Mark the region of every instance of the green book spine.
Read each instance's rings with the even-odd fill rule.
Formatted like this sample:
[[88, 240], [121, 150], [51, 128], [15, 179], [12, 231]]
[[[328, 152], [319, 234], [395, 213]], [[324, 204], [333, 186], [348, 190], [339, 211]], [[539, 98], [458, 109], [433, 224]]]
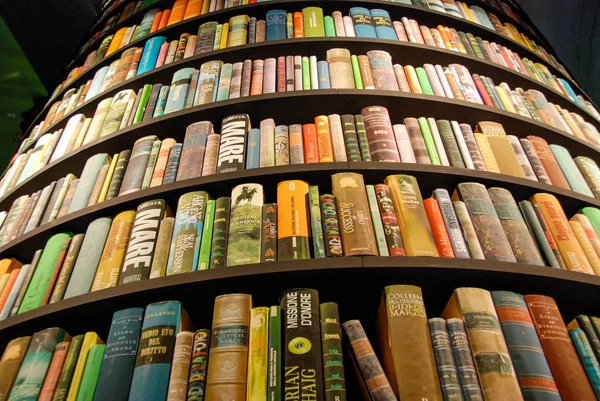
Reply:
[[143, 88], [141, 95], [136, 112], [134, 117], [133, 124], [136, 124], [142, 121], [145, 111], [148, 102], [152, 91], [152, 84], [146, 84]]
[[92, 347], [89, 351], [77, 397], [77, 401], [92, 401], [98, 379], [106, 345], [98, 344]]
[[363, 117], [360, 113], [354, 116], [355, 120], [356, 131], [358, 139], [362, 161], [367, 162], [372, 161], [370, 154], [369, 146], [367, 136], [366, 130]]
[[385, 236], [381, 215], [380, 215], [378, 203], [374, 187], [373, 185], [365, 185], [369, 206], [369, 207], [373, 224], [378, 251], [380, 256], [389, 256], [389, 252]]
[[83, 341], [85, 335], [78, 335], [73, 337], [57, 384], [54, 395], [53, 401], [65, 401], [69, 390], [73, 374], [76, 366]]
[[325, 31], [323, 13], [323, 9], [319, 7], [307, 7], [302, 10], [304, 26], [304, 37], [325, 37]]
[[341, 116], [341, 120], [343, 129], [344, 141], [348, 161], [354, 161], [361, 162], [361, 154], [356, 131], [356, 127], [354, 121], [354, 116], [350, 114], [346, 114]]
[[262, 208], [262, 228], [261, 259], [261, 263], [277, 261], [277, 225], [278, 221], [277, 204], [275, 203], [264, 204]]
[[572, 190], [581, 194], [593, 197], [595, 196], [587, 184], [584, 178], [567, 149], [559, 145], [551, 144], [550, 148]]
[[226, 266], [232, 266], [259, 263], [260, 259], [261, 230], [262, 220], [262, 207], [264, 203], [263, 187], [259, 184], [242, 184], [233, 188], [231, 198], [231, 210], [229, 222], [229, 231]]
[[229, 226], [231, 203], [231, 198], [227, 197], [221, 197], [216, 200], [215, 207], [215, 212], [210, 261], [210, 268], [224, 267], [226, 264], [227, 249], [229, 232]]
[[438, 154], [433, 137], [430, 130], [427, 120], [423, 116], [418, 119], [419, 126], [421, 130], [425, 143], [432, 165], [441, 165], [441, 161]]
[[222, 33], [222, 28], [223, 28], [222, 24], [218, 24], [216, 30], [214, 39], [213, 46], [212, 50], [214, 51], [219, 50], [220, 45], [220, 41]]
[[415, 68], [417, 74], [418, 80], [421, 86], [423, 93], [429, 95], [434, 95], [434, 93], [430, 82], [426, 72], [422, 67], [419, 67]]
[[40, 249], [35, 252], [32, 260], [30, 268], [19, 292], [16, 300], [10, 314], [11, 317], [16, 315], [23, 300], [30, 284], [37, 267], [42, 254], [42, 250]]
[[215, 208], [216, 200], [209, 200], [207, 203], [204, 220], [204, 224], [201, 242], [199, 261], [198, 266], [198, 270], [205, 270], [209, 269], [210, 265], [210, 261], [212, 244], [213, 228], [215, 215]]
[[[356, 89], [364, 89], [362, 78], [360, 72], [360, 67], [357, 56], [355, 55], [351, 55], [351, 62], [354, 79]], [[364, 162], [364, 157], [363, 160]]]
[[[309, 58], [304, 56], [302, 58], [302, 65], [301, 63], [302, 71], [302, 89], [305, 90], [311, 90], [311, 80], [310, 73]], [[319, 88], [314, 88], [317, 89]]]
[[600, 398], [600, 367], [593, 353], [589, 342], [583, 330], [579, 329], [571, 329], [569, 333], [574, 344], [582, 364], [591, 383], [596, 397]]
[[322, 348], [323, 370], [325, 385], [325, 401], [346, 401], [346, 389], [341, 337], [341, 330], [339, 320], [338, 305], [332, 302], [320, 304], [320, 315]]
[[268, 345], [269, 349], [268, 356], [267, 396], [267, 401], [282, 401], [282, 362], [281, 355], [282, 351], [281, 334], [281, 307], [277, 305], [270, 307], [269, 322], [269, 332]]
[[309, 206], [311, 227], [314, 251], [315, 258], [325, 258], [326, 256], [323, 234], [322, 218], [319, 201], [319, 191], [318, 186], [309, 186]]
[[324, 18], [325, 36], [328, 37], [336, 37], [336, 34], [334, 21], [332, 17], [330, 16], [325, 16]]
[[526, 223], [529, 229], [533, 235], [547, 263], [552, 267], [560, 269], [561, 268], [551, 247], [546, 236], [543, 228], [539, 221], [531, 202], [525, 200], [518, 203]]

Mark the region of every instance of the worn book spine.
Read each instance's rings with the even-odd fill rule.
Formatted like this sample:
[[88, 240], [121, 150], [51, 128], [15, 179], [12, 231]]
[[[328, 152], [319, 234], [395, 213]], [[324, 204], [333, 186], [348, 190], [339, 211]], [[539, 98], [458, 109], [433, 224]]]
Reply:
[[524, 173], [526, 178], [534, 181], [538, 181], [538, 179], [521, 144], [521, 143], [517, 137], [513, 135], [506, 135], [507, 138], [515, 154]]
[[422, 201], [425, 209], [436, 245], [438, 252], [441, 257], [446, 257], [453, 258], [455, 257], [451, 241], [446, 228], [439, 205], [434, 198], [428, 198]]
[[385, 236], [390, 256], [404, 256], [406, 255], [400, 232], [399, 226], [391, 195], [391, 192], [388, 186], [384, 184], [375, 185], [376, 196], [379, 206]]
[[7, 400], [27, 350], [32, 336], [24, 336], [11, 340], [6, 346], [0, 360], [0, 368], [3, 373], [0, 379], [0, 396], [3, 400]]
[[464, 400], [459, 373], [454, 358], [451, 341], [446, 325], [446, 320], [439, 318], [432, 318], [428, 320], [433, 350], [437, 366], [438, 376], [439, 377], [441, 390], [445, 400], [455, 400], [460, 401]]
[[219, 152], [216, 173], [223, 173], [239, 171], [245, 169], [245, 162], [244, 158], [246, 153], [247, 139], [247, 133], [250, 128], [250, 117], [246, 114], [237, 114], [227, 117], [222, 120]]
[[263, 187], [259, 184], [242, 184], [233, 188], [231, 195], [231, 209], [229, 221], [229, 230], [226, 265], [232, 266], [256, 263], [260, 262], [261, 227], [262, 223], [262, 207], [264, 203], [264, 198]]
[[364, 119], [364, 124], [368, 141], [370, 154], [372, 161], [377, 161], [400, 162], [401, 160], [398, 151], [388, 110], [384, 107], [378, 106], [372, 106], [361, 109], [361, 114]]
[[458, 124], [458, 127], [463, 137], [468, 150], [469, 155], [476, 170], [487, 171], [487, 168], [477, 141], [471, 128], [468, 124]]
[[370, 255], [375, 256], [379, 255], [367, 197], [362, 175], [354, 173], [339, 173], [332, 175], [332, 186], [333, 194], [337, 202], [338, 215], [342, 221], [340, 225], [342, 238], [344, 246], [344, 256]]
[[116, 166], [109, 185], [108, 192], [106, 196], [106, 200], [109, 200], [117, 196], [118, 196], [124, 175], [128, 165], [131, 153], [131, 150], [125, 150], [119, 153], [117, 164]]
[[172, 217], [165, 217], [160, 223], [158, 234], [156, 241], [155, 249], [150, 271], [149, 279], [165, 276], [170, 248], [171, 240], [175, 219]]
[[289, 157], [289, 164], [304, 164], [304, 147], [303, 140], [302, 125], [298, 124], [293, 124], [288, 127]]
[[200, 248], [200, 251], [198, 263], [198, 270], [206, 270], [210, 268], [210, 254], [212, 246], [213, 229], [214, 223], [215, 208], [216, 200], [210, 200], [207, 202], [206, 209], [204, 219], [204, 224]]
[[275, 127], [275, 139], [274, 143], [275, 163], [276, 166], [289, 165], [289, 151], [290, 153], [289, 144], [289, 139], [288, 126], [284, 125], [279, 125]]
[[576, 221], [580, 223], [586, 236], [595, 252], [600, 256], [600, 240], [597, 234], [588, 217], [580, 213], [578, 213], [571, 218], [571, 221]]
[[343, 256], [343, 251], [338, 217], [335, 198], [333, 195], [325, 194], [320, 196], [320, 204], [323, 223], [323, 231], [326, 255], [328, 257]]
[[539, 205], [532, 203], [533, 208], [536, 216], [539, 222], [542, 227], [544, 234], [557, 261], [557, 262], [561, 269], [567, 269], [567, 268], [562, 257], [561, 252], [558, 247], [557, 242], [554, 238], [546, 221], [542, 213]]
[[569, 190], [571, 188], [562, 171], [547, 142], [542, 138], [535, 136], [528, 136], [527, 138], [532, 145], [535, 152], [552, 184], [559, 187]]
[[52, 398], [53, 401], [62, 401], [66, 400], [67, 395], [76, 365], [82, 345], [84, 337], [84, 335], [79, 335], [72, 338], [66, 358], [58, 380], [58, 382]]
[[561, 268], [555, 256], [555, 254], [545, 234], [545, 231], [536, 215], [535, 211], [531, 202], [525, 200], [520, 202], [518, 204], [526, 224], [540, 249], [540, 251], [548, 265], [555, 268]]
[[388, 249], [381, 215], [379, 211], [379, 208], [374, 186], [370, 185], [366, 185], [365, 187], [371, 215], [375, 237], [379, 254], [379, 256], [389, 256], [389, 252]]
[[216, 200], [215, 207], [215, 214], [213, 230], [212, 243], [210, 255], [210, 268], [224, 267], [226, 263], [228, 243], [231, 206], [231, 197], [221, 197]]
[[171, 365], [167, 396], [166, 401], [185, 401], [187, 394], [188, 377], [189, 373], [191, 358], [193, 337], [194, 333], [190, 331], [181, 331], [176, 337]]
[[339, 114], [332, 114], [328, 116], [328, 124], [331, 137], [334, 159], [334, 161], [339, 162], [344, 162], [348, 161], [344, 140], [344, 130], [343, 130], [341, 118]]
[[269, 337], [268, 333], [269, 329], [269, 315], [270, 309], [267, 307], [256, 307], [251, 310], [251, 314], [249, 335], [248, 366], [246, 394], [246, 400], [253, 401], [266, 399], [267, 395], [268, 365], [269, 350], [268, 347]]
[[484, 401], [484, 399], [473, 358], [473, 356], [463, 320], [454, 318], [455, 319], [447, 319], [446, 323], [451, 343], [453, 354], [456, 364], [465, 401]]
[[321, 115], [314, 118], [315, 123], [317, 139], [319, 159], [321, 163], [334, 161], [334, 156], [332, 139], [329, 126], [329, 122], [327, 116]]
[[267, 401], [282, 401], [282, 354], [282, 319], [281, 308], [278, 304], [269, 308], [268, 361], [267, 384]]
[[278, 219], [278, 260], [281, 261], [301, 259], [306, 259], [310, 258], [309, 242], [309, 225], [307, 197], [309, 190], [309, 186], [307, 182], [297, 180], [278, 182], [277, 189]]
[[70, 344], [70, 340], [66, 342], [62, 342], [56, 345], [53, 356], [41, 389], [39, 394], [38, 401], [51, 401], [53, 397], [67, 355]]
[[596, 162], [587, 157], [579, 156], [574, 158], [575, 163], [579, 169], [589, 187], [597, 198], [600, 197], [600, 170]]
[[124, 175], [122, 181], [118, 194], [120, 196], [140, 190], [143, 180], [146, 168], [154, 142], [157, 138], [154, 134], [137, 140], [134, 146]]
[[210, 134], [207, 140], [206, 153], [204, 163], [202, 170], [202, 176], [212, 175], [215, 174], [217, 166], [220, 138], [220, 134]]
[[324, 383], [325, 401], [346, 401], [346, 389], [343, 358], [342, 351], [341, 330], [339, 318], [338, 304], [331, 302], [321, 304], [319, 309], [320, 313], [321, 336]]
[[165, 174], [169, 157], [170, 150], [176, 143], [174, 139], [170, 138], [165, 138], [161, 143], [153, 173], [152, 174], [149, 186], [150, 188], [158, 186], [162, 184]]
[[262, 239], [261, 244], [261, 256], [260, 263], [269, 262], [273, 262], [277, 261], [277, 240], [278, 208], [276, 203], [269, 203], [262, 206], [262, 230], [261, 235]]
[[[294, 289], [284, 291], [281, 296], [281, 307], [284, 320], [283, 347], [284, 375], [283, 398], [288, 399], [296, 394], [301, 399], [312, 399], [316, 401], [325, 401], [324, 389], [319, 310], [319, 298], [317, 290], [307, 289]], [[311, 372], [310, 378], [301, 374], [303, 372]]]
[[208, 362], [208, 356], [210, 341], [210, 330], [202, 329], [195, 332], [192, 345], [192, 349], [187, 392], [187, 401], [201, 401], [204, 399], [206, 384], [206, 377]]
[[84, 234], [78, 234], [73, 236], [71, 241], [55, 284], [48, 303], [54, 303], [62, 300], [66, 290], [67, 285], [70, 279], [74, 266], [79, 254], [84, 237]]
[[469, 252], [455, 212], [448, 192], [444, 189], [439, 188], [433, 191], [433, 198], [437, 201], [442, 214], [442, 218], [448, 234], [454, 253], [457, 258], [469, 258]]
[[369, 145], [363, 117], [360, 113], [354, 116], [355, 120], [356, 129], [360, 150], [362, 161], [372, 161], [370, 154]]
[[31, 262], [31, 265], [17, 296], [13, 307], [10, 312], [11, 317], [16, 315], [24, 298], [40, 260], [43, 251], [44, 250], [40, 249], [35, 252]]
[[326, 258], [326, 253], [324, 239], [324, 234], [323, 230], [322, 219], [319, 201], [319, 191], [318, 186], [309, 186], [308, 201], [312, 237], [313, 253], [315, 258]]
[[189, 125], [186, 129], [185, 138], [181, 149], [180, 160], [177, 169], [177, 174], [176, 181], [180, 181], [193, 178], [200, 177], [202, 174], [203, 163], [205, 158], [206, 145], [208, 136], [213, 133], [213, 126], [211, 122], [207, 121], [202, 121]]
[[218, 296], [215, 300], [212, 329], [212, 337], [210, 343], [210, 357], [208, 363], [207, 380], [205, 401], [217, 401], [226, 397], [230, 399], [243, 400], [246, 396], [249, 335], [251, 320], [252, 297], [247, 294], [231, 294]]
[[589, 340], [581, 329], [570, 329], [569, 333], [579, 356], [582, 364], [587, 374], [596, 396], [600, 395], [600, 366], [597, 359], [592, 350]]
[[[463, 168], [467, 167], [463, 161], [460, 149], [452, 129], [451, 123], [447, 120], [437, 120], [436, 125], [439, 131], [440, 136], [450, 165], [456, 167]], [[465, 139], [461, 138], [463, 143]]]
[[574, 234], [595, 274], [600, 273], [600, 258], [596, 252], [592, 244], [587, 236], [583, 227], [578, 221], [571, 220], [569, 223]]
[[342, 123], [344, 141], [347, 158], [348, 161], [362, 161], [361, 156], [356, 129], [354, 118], [354, 116], [350, 114], [346, 114], [341, 116], [341, 125]]
[[432, 164], [419, 123], [417, 119], [408, 117], [403, 120], [404, 124], [407, 130], [409, 139], [415, 158], [416, 163], [421, 164]]
[[260, 167], [268, 167], [275, 166], [275, 121], [272, 119], [266, 119], [260, 122], [260, 139], [259, 143], [260, 153]]

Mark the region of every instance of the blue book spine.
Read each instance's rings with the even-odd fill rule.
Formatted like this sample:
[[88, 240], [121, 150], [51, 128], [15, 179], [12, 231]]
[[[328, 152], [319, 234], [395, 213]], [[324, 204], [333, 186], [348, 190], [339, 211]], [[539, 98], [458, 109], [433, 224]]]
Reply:
[[170, 89], [170, 87], [165, 85], [161, 88], [155, 109], [153, 116], [153, 118], [159, 117], [163, 115], [165, 109], [166, 103]]
[[247, 155], [246, 160], [246, 169], [252, 169], [260, 167], [260, 129], [252, 129], [248, 131]]
[[352, 18], [355, 30], [356, 36], [364, 38], [377, 38], [377, 36], [371, 16], [370, 12], [367, 8], [361, 7], [351, 7], [350, 10], [350, 17]]
[[166, 41], [166, 37], [162, 36], [158, 36], [150, 39], [146, 42], [138, 68], [136, 75], [139, 75], [148, 71], [152, 70], [156, 64], [157, 59], [159, 54], [160, 48], [165, 41]]
[[227, 63], [222, 65], [219, 80], [219, 84], [218, 88], [216, 101], [228, 100], [229, 96], [231, 80], [232, 72], [232, 63]]
[[600, 399], [600, 367], [596, 358], [593, 353], [591, 346], [583, 330], [576, 328], [568, 331], [574, 344], [583, 366], [591, 383], [596, 396]]
[[562, 87], [566, 90], [570, 99], [575, 102], [582, 107], [586, 107], [585, 106], [577, 96], [570, 85], [566, 80], [562, 78], [557, 78], [560, 82]]
[[145, 312], [141, 335], [139, 342], [138, 352], [135, 362], [135, 367], [129, 393], [128, 401], [166, 401], [168, 388], [172, 357], [174, 351], [176, 336], [181, 331], [182, 308], [181, 303], [176, 301], [167, 301], [148, 305]]
[[525, 401], [561, 401], [560, 396], [542, 348], [526, 304], [521, 294], [503, 291], [493, 291], [492, 296], [499, 320]]
[[175, 182], [179, 163], [181, 154], [182, 147], [182, 143], [177, 143], [171, 147], [163, 180], [162, 185], [163, 185]]
[[94, 76], [92, 83], [85, 98], [87, 100], [92, 98], [99, 94], [101, 88], [104, 81], [109, 68], [110, 67], [106, 66], [98, 70]]
[[319, 89], [329, 89], [331, 88], [329, 72], [329, 66], [327, 62], [328, 61], [318, 61], [317, 66], [318, 81], [319, 83]]
[[375, 28], [376, 34], [378, 39], [398, 40], [390, 15], [387, 11], [380, 9], [372, 9], [370, 11]]
[[94, 401], [102, 401], [106, 400], [119, 401], [127, 401], [136, 359], [138, 345], [144, 313], [144, 308], [129, 308], [114, 313], [100, 372], [97, 383], [94, 395]]
[[191, 80], [191, 78], [195, 70], [194, 68], [185, 68], [178, 71], [174, 74], [164, 110], [164, 114], [184, 109]]
[[275, 40], [282, 40], [286, 39], [287, 35], [287, 20], [286, 22], [287, 15], [286, 11], [277, 9], [275, 10], [271, 10], [266, 13], [266, 41]]
[[22, 266], [20, 270], [16, 280], [10, 292], [4, 307], [0, 315], [0, 321], [8, 318], [23, 284], [28, 273], [32, 266], [28, 264]]

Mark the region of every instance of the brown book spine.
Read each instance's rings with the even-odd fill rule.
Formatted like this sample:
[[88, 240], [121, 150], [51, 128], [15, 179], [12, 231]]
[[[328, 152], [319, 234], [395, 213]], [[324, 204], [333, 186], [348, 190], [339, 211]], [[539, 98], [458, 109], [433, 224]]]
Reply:
[[540, 161], [552, 184], [565, 189], [570, 190], [570, 187], [547, 142], [542, 138], [535, 136], [528, 136], [527, 138], [531, 143]]
[[552, 185], [552, 183], [545, 170], [532, 144], [529, 140], [525, 138], [521, 138], [520, 141], [526, 156], [530, 163], [539, 181], [547, 184]]
[[286, 58], [283, 56], [281, 56], [277, 58], [277, 92], [285, 92], [286, 90]]
[[218, 156], [220, 141], [220, 134], [212, 134], [207, 137], [206, 152], [204, 162], [202, 170], [202, 176], [212, 175], [215, 174], [217, 166]]
[[357, 57], [359, 63], [360, 73], [364, 89], [375, 89], [375, 86], [371, 68], [368, 56], [364, 55], [360, 55]]
[[419, 164], [431, 164], [431, 161], [425, 143], [424, 139], [419, 126], [417, 118], [404, 118], [404, 124], [406, 127], [409, 135], [409, 139], [415, 156], [416, 162]]
[[538, 295], [526, 295], [524, 298], [529, 310], [549, 366], [563, 401], [573, 401], [594, 400], [595, 396], [584, 369], [580, 361], [576, 350], [572, 342], [557, 305], [554, 299], [546, 296]]
[[192, 347], [192, 342], [194, 333], [190, 331], [184, 331], [177, 334], [175, 344], [172, 362], [167, 397], [167, 401], [186, 401], [187, 395], [188, 377], [190, 370]]
[[401, 161], [394, 135], [390, 117], [387, 108], [380, 106], [370, 106], [362, 109], [361, 114], [363, 117], [370, 151], [370, 155], [373, 161], [392, 162], [401, 162]]

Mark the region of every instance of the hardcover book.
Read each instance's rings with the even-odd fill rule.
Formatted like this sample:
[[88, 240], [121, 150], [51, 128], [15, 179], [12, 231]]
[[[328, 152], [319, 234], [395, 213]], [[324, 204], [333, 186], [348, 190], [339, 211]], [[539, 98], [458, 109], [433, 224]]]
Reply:
[[0, 360], [0, 369], [3, 373], [0, 379], [0, 399], [7, 400], [13, 385], [16, 378], [32, 337], [30, 336], [24, 336], [11, 340], [7, 345]]
[[158, 235], [156, 242], [156, 246], [150, 272], [149, 279], [165, 276], [169, 253], [171, 240], [175, 219], [172, 217], [165, 217], [160, 224]]
[[464, 397], [465, 400], [480, 401], [484, 400], [475, 365], [468, 337], [465, 328], [465, 322], [461, 319], [447, 319], [446, 324], [450, 338], [453, 353], [459, 375]]
[[189, 125], [186, 129], [186, 133], [181, 152], [179, 165], [177, 169], [177, 176], [176, 181], [199, 177], [202, 175], [202, 170], [208, 136], [213, 133], [213, 125], [208, 121], [202, 121]]
[[447, 325], [445, 320], [441, 318], [432, 318], [428, 320], [429, 328], [433, 350], [437, 367], [438, 374], [441, 389], [444, 399], [453, 400], [464, 400], [459, 373], [455, 361], [453, 353], [451, 340], [447, 329]]
[[192, 347], [192, 343], [194, 334], [192, 331], [183, 331], [177, 334], [174, 349], [171, 367], [167, 397], [167, 401], [185, 400], [187, 393], [188, 377], [190, 369]]
[[262, 219], [261, 242], [261, 256], [260, 261], [261, 263], [268, 262], [273, 262], [277, 261], [277, 235], [278, 229], [277, 225], [278, 207], [276, 203], [271, 203], [262, 205]]
[[371, 159], [374, 161], [401, 162], [396, 143], [389, 113], [385, 107], [377, 106], [362, 108], [361, 113], [363, 117], [369, 145]]
[[247, 132], [251, 129], [250, 118], [247, 114], [237, 114], [227, 117], [222, 120], [221, 139], [216, 173], [225, 173], [243, 170], [245, 166], [244, 158], [246, 153]]
[[256, 263], [260, 263], [261, 253], [260, 254], [261, 241], [262, 208], [264, 201], [263, 187], [258, 184], [242, 184], [233, 188], [231, 195], [231, 210], [229, 222], [229, 231], [226, 266], [232, 266]]
[[320, 314], [322, 348], [323, 354], [323, 371], [325, 386], [325, 401], [346, 401], [346, 388], [342, 350], [341, 329], [339, 318], [338, 305], [332, 302], [321, 303], [319, 310]]
[[450, 196], [447, 190], [440, 188], [434, 190], [432, 196], [438, 203], [441, 212], [442, 218], [448, 234], [454, 254], [458, 258], [469, 258], [469, 252], [460, 226], [454, 210]]
[[309, 189], [308, 183], [298, 180], [291, 180], [278, 183], [277, 188], [278, 220], [278, 240], [277, 244], [278, 252], [278, 260], [283, 261], [310, 258], [309, 243], [308, 210], [307, 197]]
[[269, 317], [270, 309], [267, 307], [256, 307], [251, 310], [249, 333], [248, 366], [246, 396], [246, 400], [261, 400], [266, 399], [267, 395], [268, 362], [269, 322]]
[[202, 329], [194, 333], [188, 383], [187, 394], [187, 400], [191, 401], [198, 400], [198, 401], [202, 400], [205, 394], [207, 368], [208, 362], [208, 356], [210, 341], [210, 330]]
[[[149, 159], [153, 144], [158, 138], [154, 135], [151, 135], [138, 139], [135, 143], [129, 160], [125, 162], [127, 166], [119, 189], [118, 196], [122, 196], [131, 193], [135, 192], [141, 189], [142, 184], [147, 164]], [[119, 157], [119, 164], [121, 160], [121, 157]], [[113, 175], [113, 181], [115, 178]], [[109, 194], [111, 191], [109, 188]]]

